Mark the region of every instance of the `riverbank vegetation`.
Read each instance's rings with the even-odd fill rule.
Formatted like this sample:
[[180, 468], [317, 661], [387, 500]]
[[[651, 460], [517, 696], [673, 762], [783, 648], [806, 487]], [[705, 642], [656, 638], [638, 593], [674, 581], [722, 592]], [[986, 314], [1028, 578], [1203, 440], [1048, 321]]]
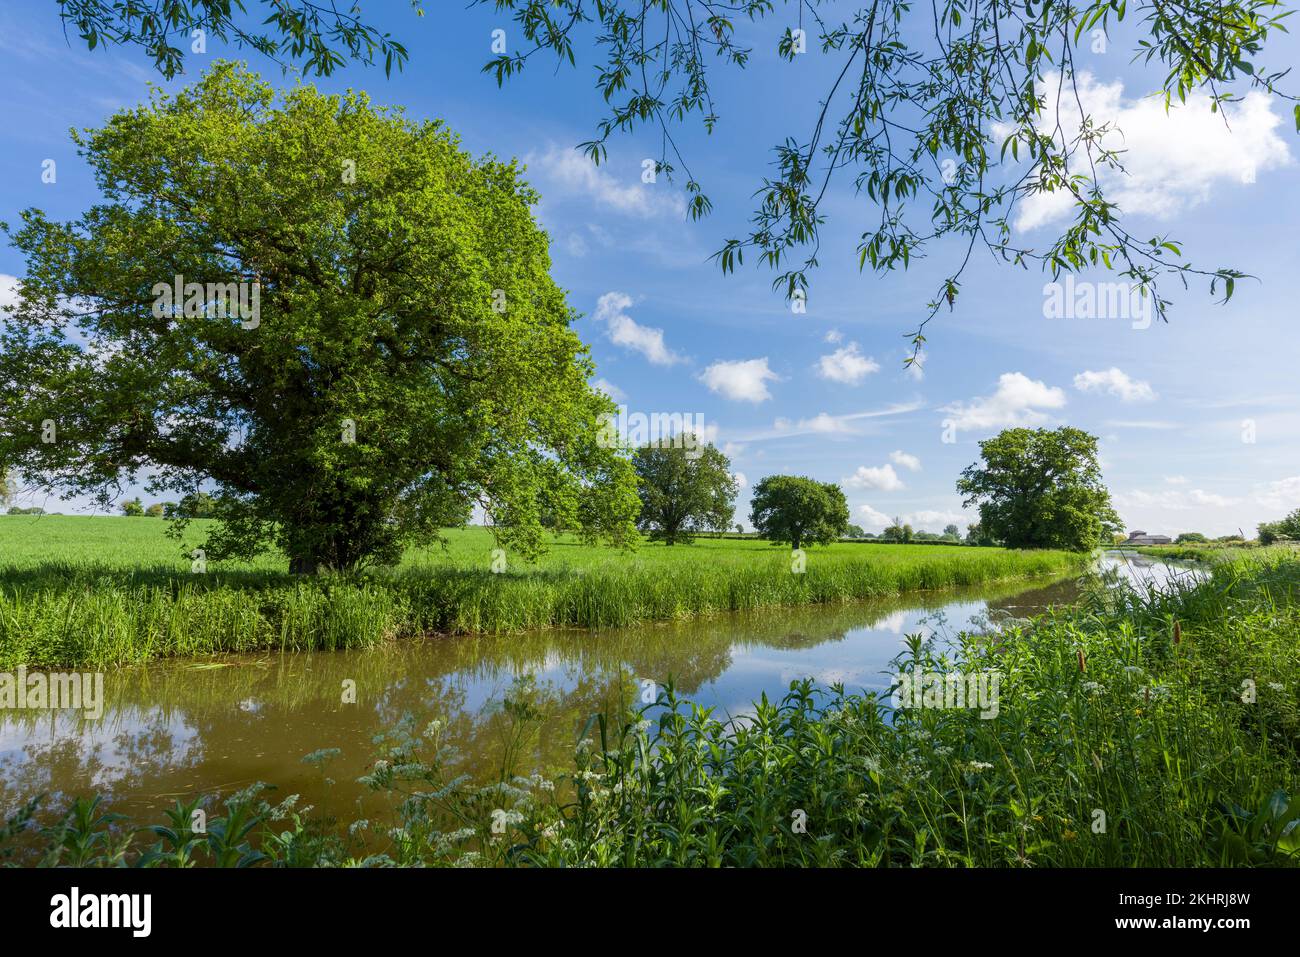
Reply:
[[[690, 549], [645, 543], [633, 553], [586, 545], [569, 536], [552, 537], [543, 559], [532, 564], [496, 547], [490, 530], [478, 528], [446, 530], [447, 546], [409, 551], [399, 567], [346, 576], [291, 577], [271, 555], [251, 561], [202, 564], [164, 534], [164, 524], [118, 517], [0, 517], [0, 667], [79, 665], [100, 667], [172, 656], [274, 649], [291, 651], [361, 647], [396, 638], [429, 633], [502, 633], [542, 627], [602, 628], [757, 608], [847, 602], [902, 593], [1065, 574], [1082, 568], [1087, 557], [1067, 552], [884, 545], [868, 549], [848, 543], [809, 549], [800, 574], [792, 570], [790, 549], [759, 540], [699, 539]], [[200, 539], [207, 531], [196, 521], [188, 531]]]
[[[485, 787], [457, 779], [442, 742], [439, 715], [410, 715], [384, 739], [365, 783], [391, 798], [392, 818], [385, 821], [318, 823], [287, 799], [272, 806], [256, 788], [211, 808], [207, 835], [189, 831], [195, 805], [177, 805], [163, 830], [129, 831], [93, 799], [78, 800], [63, 819], [35, 826], [35, 804], [19, 812], [0, 835], [0, 853], [40, 856], [47, 864], [180, 866], [185, 864], [607, 866], [1145, 866], [1292, 865], [1300, 863], [1300, 559], [1277, 553], [1218, 565], [1202, 583], [1176, 579], [1161, 590], [1097, 589], [1088, 601], [988, 635], [960, 635], [947, 647], [913, 638], [897, 662], [900, 671], [997, 675], [996, 715], [958, 706], [887, 709], [887, 699], [796, 683], [781, 702], [760, 701], [744, 719], [722, 723], [711, 712], [677, 701], [671, 688], [617, 722], [594, 717], [581, 734], [572, 764], [557, 775], [505, 767], [500, 781]], [[525, 706], [506, 707], [519, 730], [535, 718]], [[328, 751], [307, 756], [328, 765]]]

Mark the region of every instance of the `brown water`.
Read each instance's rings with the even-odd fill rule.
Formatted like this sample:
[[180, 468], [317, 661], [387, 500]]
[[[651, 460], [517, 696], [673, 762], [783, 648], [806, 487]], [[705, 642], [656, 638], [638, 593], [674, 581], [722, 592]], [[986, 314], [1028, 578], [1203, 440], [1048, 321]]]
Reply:
[[[887, 670], [909, 634], [943, 636], [1008, 617], [1024, 617], [1076, 599], [1078, 584], [1069, 580], [921, 594], [844, 606], [798, 608], [597, 632], [552, 630], [521, 635], [443, 638], [397, 642], [374, 650], [191, 659], [126, 669], [105, 676], [106, 711], [97, 722], [68, 711], [0, 711], [0, 810], [11, 811], [22, 800], [42, 792], [59, 797], [104, 792], [115, 811], [154, 821], [175, 800], [267, 782], [328, 814], [369, 816], [385, 805], [355, 781], [375, 759], [374, 736], [411, 715], [418, 729], [439, 718], [465, 772], [483, 781], [495, 780], [511, 748], [520, 748], [517, 768], [543, 770], [568, 766], [579, 730], [597, 712], [613, 713], [640, 698], [643, 682], [674, 682], [680, 694], [715, 710], [719, 717], [744, 715], [760, 694], [779, 699], [794, 680], [810, 677], [822, 684], [843, 683], [850, 691], [888, 689]], [[535, 708], [540, 718], [517, 744], [502, 704], [508, 696]], [[1163, 567], [1109, 557], [1105, 562], [1139, 578], [1168, 576]], [[305, 755], [329, 747], [341, 753], [322, 767], [302, 762]], [[355, 683], [355, 703], [343, 702], [348, 681]]]

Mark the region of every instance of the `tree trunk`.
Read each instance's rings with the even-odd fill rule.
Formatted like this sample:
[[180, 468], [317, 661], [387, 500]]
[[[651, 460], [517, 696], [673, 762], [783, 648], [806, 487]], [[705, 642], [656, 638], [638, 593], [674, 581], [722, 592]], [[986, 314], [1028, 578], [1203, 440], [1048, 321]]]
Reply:
[[320, 563], [314, 557], [302, 556], [295, 556], [290, 559], [289, 573], [295, 575], [309, 575], [313, 576], [317, 575], [320, 569]]

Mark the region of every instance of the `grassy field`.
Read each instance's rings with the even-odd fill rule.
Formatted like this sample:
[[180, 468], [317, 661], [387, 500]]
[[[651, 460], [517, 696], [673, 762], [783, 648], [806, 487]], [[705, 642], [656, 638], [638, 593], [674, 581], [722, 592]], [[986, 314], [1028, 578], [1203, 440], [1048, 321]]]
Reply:
[[[485, 788], [464, 780], [443, 762], [439, 714], [416, 715], [386, 737], [364, 782], [391, 799], [391, 817], [367, 822], [314, 822], [287, 803], [273, 809], [254, 788], [210, 809], [207, 835], [189, 832], [193, 804], [175, 806], [168, 827], [113, 840], [95, 799], [80, 799], [61, 823], [37, 825], [26, 808], [0, 828], [0, 853], [34, 854], [46, 865], [98, 866], [291, 865], [1118, 867], [1295, 866], [1300, 853], [1300, 558], [1275, 554], [1217, 564], [1206, 581], [1175, 581], [1163, 591], [1098, 591], [1090, 600], [1002, 632], [996, 641], [968, 634], [953, 654], [939, 657], [917, 637], [896, 663], [900, 671], [998, 674], [998, 713], [988, 720], [973, 708], [915, 707], [890, 714], [876, 697], [825, 693], [799, 682], [781, 702], [762, 702], [746, 720], [726, 723], [664, 695], [653, 710], [629, 712], [624, 722], [592, 723], [566, 771], [547, 780], [527, 770]], [[520, 727], [535, 719], [525, 707], [506, 708]], [[358, 827], [382, 840], [380, 850], [362, 843]]]
[[493, 573], [493, 536], [479, 527], [447, 532], [447, 546], [411, 551], [399, 567], [348, 578], [293, 579], [284, 572], [284, 560], [270, 555], [249, 564], [210, 563], [202, 574], [192, 571], [189, 550], [203, 540], [202, 522], [190, 527], [184, 545], [166, 537], [163, 520], [118, 517], [0, 516], [0, 667], [121, 664], [168, 656], [266, 649], [306, 650], [361, 646], [413, 634], [518, 631], [540, 627], [611, 627], [745, 609], [852, 601], [902, 593], [1064, 574], [1083, 567], [1086, 557], [1062, 552], [924, 546], [839, 544], [809, 549], [805, 573], [792, 574], [789, 549], [754, 539], [700, 539], [692, 546], [645, 544], [633, 552], [585, 546], [571, 539], [556, 540], [543, 560], [531, 565], [505, 557], [505, 571]]

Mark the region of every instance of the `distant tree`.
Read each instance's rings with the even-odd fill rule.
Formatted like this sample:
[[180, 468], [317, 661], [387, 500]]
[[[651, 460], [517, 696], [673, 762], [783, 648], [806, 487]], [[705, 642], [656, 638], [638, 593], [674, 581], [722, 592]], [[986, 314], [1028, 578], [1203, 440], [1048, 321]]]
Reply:
[[1268, 522], [1258, 524], [1257, 536], [1258, 540], [1261, 545], [1270, 545], [1276, 542], [1280, 535], [1278, 522]]
[[1208, 539], [1206, 535], [1198, 532], [1185, 532], [1178, 535], [1175, 540], [1175, 544], [1203, 543], [1207, 543]]
[[146, 508], [144, 513], [146, 517], [163, 517], [164, 513], [164, 507], [163, 503], [153, 503]]
[[737, 524], [735, 527], [737, 534], [740, 535], [744, 533], [743, 525]]
[[27, 507], [11, 506], [6, 513], [10, 515], [41, 515], [45, 514], [44, 508], [38, 507]]
[[966, 507], [978, 506], [981, 524], [991, 536], [1012, 548], [1058, 548], [1085, 551], [1096, 547], [1122, 525], [1102, 480], [1097, 458], [1097, 438], [1076, 428], [1062, 427], [1054, 430], [1018, 428], [1005, 430], [993, 438], [979, 442], [983, 462], [966, 467], [956, 485]]
[[1244, 537], [1239, 534], [1233, 534], [1219, 537], [1214, 540], [1217, 543], [1240, 543], [1245, 541]]
[[967, 544], [986, 547], [996, 545], [996, 541], [987, 532], [981, 523], [976, 522], [969, 525], [967, 531], [966, 540]]
[[731, 472], [729, 459], [711, 444], [701, 444], [692, 436], [676, 441], [666, 441], [641, 447], [633, 454], [633, 466], [637, 476], [641, 508], [638, 526], [655, 540], [661, 540], [668, 544], [689, 543], [694, 533], [707, 529], [720, 529], [731, 525], [738, 486]]
[[960, 532], [958, 526], [950, 523], [943, 529], [943, 537], [950, 538], [956, 540], [960, 538]]
[[824, 483], [802, 476], [776, 475], [764, 478], [754, 488], [750, 521], [761, 536], [779, 542], [790, 542], [793, 548], [800, 548], [807, 544], [829, 544], [842, 535], [848, 527], [850, 514], [842, 488], [832, 483]]
[[896, 542], [902, 542], [904, 538], [903, 524], [901, 518], [895, 517], [890, 525], [886, 526], [881, 533], [880, 537], [885, 540]]
[[849, 524], [845, 532], [845, 537], [852, 539], [861, 539], [866, 537], [866, 533], [862, 527], [854, 524]]
[[903, 524], [901, 531], [901, 541], [905, 543], [913, 540], [914, 536], [914, 532], [910, 524]]
[[914, 533], [912, 537], [913, 541], [938, 541], [943, 537], [937, 533], [930, 532], [925, 530], [919, 530]]
[[164, 503], [164, 516], [171, 518], [182, 519], [210, 519], [216, 516], [216, 500], [209, 494], [204, 492], [186, 494], [178, 503]]
[[124, 502], [122, 506], [123, 515], [130, 517], [140, 517], [144, 515], [145, 511], [140, 499], [138, 498]]

